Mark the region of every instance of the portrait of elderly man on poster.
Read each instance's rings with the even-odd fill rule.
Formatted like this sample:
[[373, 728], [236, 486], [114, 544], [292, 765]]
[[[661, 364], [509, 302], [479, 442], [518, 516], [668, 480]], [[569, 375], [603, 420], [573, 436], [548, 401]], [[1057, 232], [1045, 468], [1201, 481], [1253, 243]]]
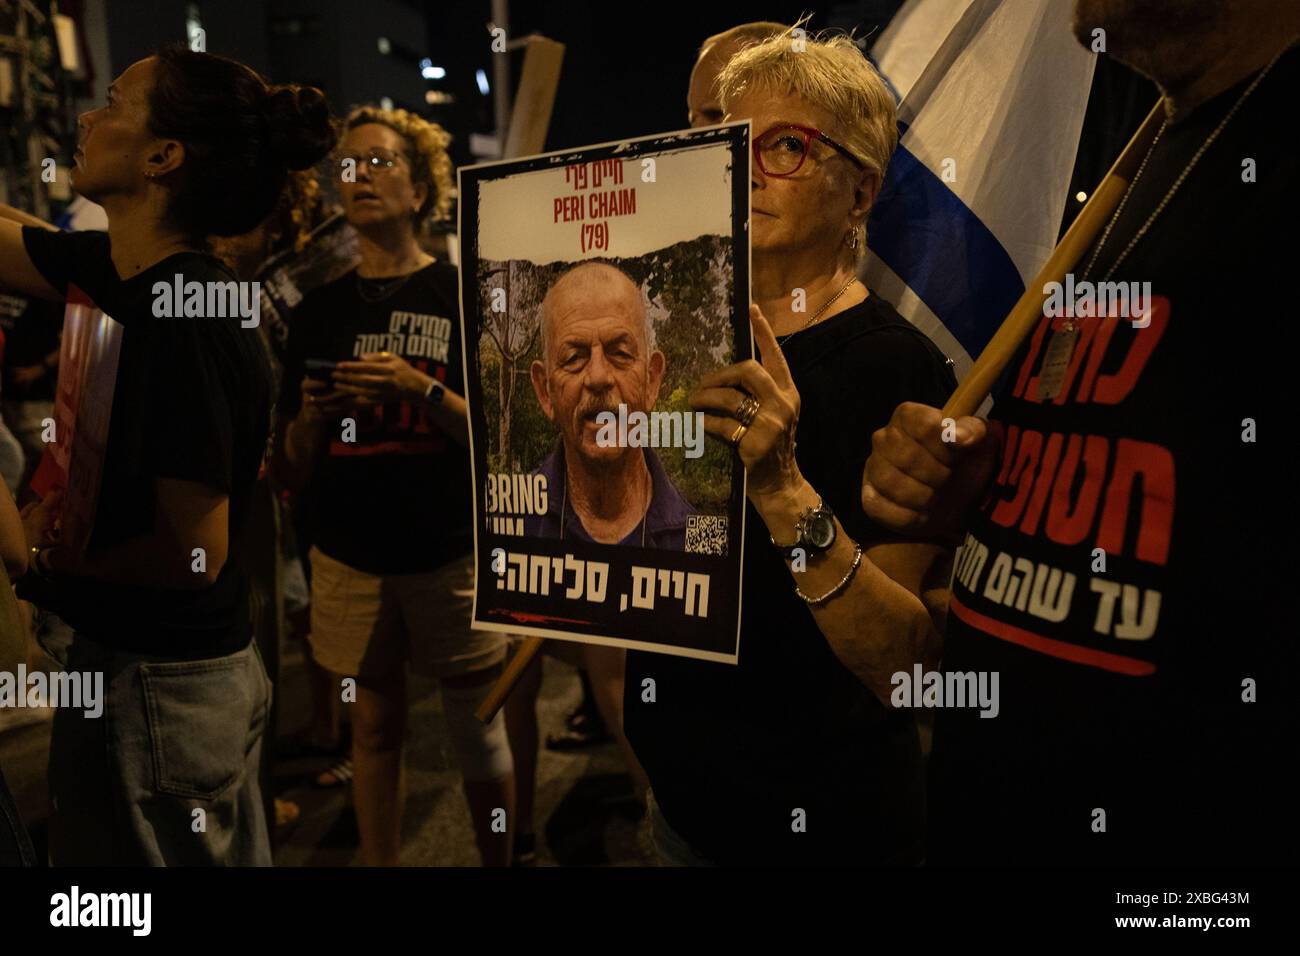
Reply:
[[[540, 310], [541, 357], [531, 363], [530, 379], [541, 409], [559, 433], [555, 448], [537, 469], [549, 489], [547, 511], [524, 522], [527, 536], [579, 540], [681, 551], [684, 547], [687, 521], [695, 512], [668, 475], [654, 448], [619, 435], [612, 420], [653, 413], [664, 378], [666, 358], [654, 345], [653, 331], [641, 288], [622, 270], [602, 262], [584, 262], [563, 273], [548, 290]], [[691, 432], [692, 419], [686, 415], [684, 432]]]
[[741, 561], [745, 522], [745, 471], [731, 444], [708, 437], [707, 415], [690, 403], [701, 381], [753, 353], [747, 316], [749, 177], [750, 141], [747, 123], [654, 136], [461, 169], [462, 313], [475, 491], [476, 627], [732, 662], [737, 658]]

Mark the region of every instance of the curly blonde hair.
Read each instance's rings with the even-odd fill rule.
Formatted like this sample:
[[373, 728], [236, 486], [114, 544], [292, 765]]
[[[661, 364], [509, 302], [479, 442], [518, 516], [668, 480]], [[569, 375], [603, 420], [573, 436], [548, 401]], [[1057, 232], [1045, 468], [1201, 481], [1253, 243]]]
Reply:
[[403, 109], [385, 109], [375, 106], [367, 105], [352, 109], [345, 122], [345, 130], [350, 130], [362, 125], [374, 123], [386, 126], [404, 138], [408, 145], [414, 182], [423, 183], [428, 187], [428, 196], [415, 215], [417, 228], [431, 215], [436, 223], [450, 220], [454, 191], [452, 176], [452, 164], [447, 149], [451, 141], [451, 135], [439, 125]]
[[274, 250], [292, 236], [294, 252], [301, 252], [308, 243], [311, 231], [319, 223], [321, 202], [320, 189], [314, 168], [291, 173], [277, 208], [270, 221], [268, 239]]

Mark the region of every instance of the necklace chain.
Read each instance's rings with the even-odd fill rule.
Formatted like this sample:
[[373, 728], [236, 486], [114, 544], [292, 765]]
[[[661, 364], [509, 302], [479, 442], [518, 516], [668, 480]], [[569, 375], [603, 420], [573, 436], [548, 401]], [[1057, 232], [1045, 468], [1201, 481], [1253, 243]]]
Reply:
[[357, 274], [358, 293], [363, 300], [370, 303], [375, 303], [385, 300], [402, 288], [414, 274], [414, 272], [405, 275], [391, 278], [377, 279], [367, 278]]
[[856, 280], [856, 276], [851, 278], [839, 291], [826, 302], [799, 328], [778, 338], [778, 344], [783, 345], [792, 336], [808, 328], [836, 301], [842, 296]]
[[[1101, 282], [1108, 281], [1161, 214], [1207, 150], [1216, 140], [1243, 104], [1285, 52], [1294, 44], [1294, 40], [1284, 48], [1260, 71], [1193, 155], [1159, 202], [1102, 277]], [[1061, 328], [1052, 332], [1039, 374], [1038, 398], [1043, 401], [1055, 399], [1064, 383], [1064, 377], [1072, 361], [1079, 335], [1075, 317], [1071, 312], [1066, 318]], [[1162, 123], [1137, 170], [1104, 230], [1081, 275], [1081, 281], [1088, 281], [1110, 236], [1125, 208], [1169, 124], [1167, 118]]]
[[416, 274], [437, 260], [433, 258], [423, 266], [418, 266], [410, 272], [396, 276], [374, 277], [365, 277], [360, 274], [359, 269], [356, 273], [358, 292], [363, 300], [370, 303], [380, 302], [388, 298], [402, 288]]
[[[1108, 269], [1100, 281], [1107, 281], [1164, 210], [1202, 156], [1216, 140], [1241, 107], [1284, 53], [1288, 51], [1292, 44], [1280, 50], [1244, 91], [1221, 121], [1200, 146], [1155, 208]], [[1129, 198], [1132, 194], [1168, 124], [1167, 118], [1162, 124], [1137, 171], [1104, 231], [1102, 237], [1084, 269], [1081, 281], [1086, 281], [1097, 261]]]

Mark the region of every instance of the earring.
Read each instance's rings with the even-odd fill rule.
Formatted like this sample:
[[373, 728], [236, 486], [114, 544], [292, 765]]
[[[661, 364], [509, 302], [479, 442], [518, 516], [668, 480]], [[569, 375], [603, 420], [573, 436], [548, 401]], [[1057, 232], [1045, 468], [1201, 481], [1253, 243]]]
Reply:
[[858, 231], [854, 226], [846, 237], [846, 244], [851, 249], [856, 250], [859, 244]]

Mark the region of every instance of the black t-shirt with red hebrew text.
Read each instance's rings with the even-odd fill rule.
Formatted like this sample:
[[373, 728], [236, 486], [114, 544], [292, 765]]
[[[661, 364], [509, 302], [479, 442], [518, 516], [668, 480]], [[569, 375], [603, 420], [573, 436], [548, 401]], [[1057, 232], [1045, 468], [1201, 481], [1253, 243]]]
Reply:
[[[1294, 485], [1277, 465], [1278, 451], [1294, 442], [1294, 419], [1283, 392], [1294, 377], [1289, 331], [1295, 310], [1286, 287], [1293, 272], [1298, 169], [1290, 92], [1297, 88], [1300, 52], [1285, 56], [1235, 115], [1108, 281], [1151, 283], [1152, 308], [1145, 328], [1122, 316], [1080, 317], [1078, 341], [1057, 397], [1041, 400], [1038, 380], [1052, 334], [1065, 319], [1044, 318], [1009, 367], [991, 417], [1005, 429], [1005, 453], [988, 497], [973, 513], [956, 569], [944, 660], [945, 671], [998, 671], [1001, 709], [992, 720], [969, 708], [939, 710], [931, 766], [929, 860], [939, 864], [1190, 864], [1295, 859], [1296, 652], [1294, 615], [1283, 612], [1292, 585]], [[1092, 271], [1075, 279], [1101, 281], [1195, 154], [1246, 89], [1249, 79], [1165, 129]]]
[[[355, 441], [346, 441], [343, 422], [328, 425], [330, 439], [314, 469], [305, 495], [316, 546], [331, 557], [363, 572], [386, 575], [429, 571], [468, 552], [472, 545], [472, 503], [468, 452], [435, 424], [420, 401], [361, 406], [340, 417], [355, 418]], [[363, 353], [389, 351], [459, 394], [464, 394], [456, 269], [437, 261], [413, 274], [400, 288], [375, 303], [362, 296], [355, 270], [305, 295], [292, 320], [278, 414], [288, 420], [297, 415], [301, 405], [300, 387], [307, 359], [358, 360]]]

